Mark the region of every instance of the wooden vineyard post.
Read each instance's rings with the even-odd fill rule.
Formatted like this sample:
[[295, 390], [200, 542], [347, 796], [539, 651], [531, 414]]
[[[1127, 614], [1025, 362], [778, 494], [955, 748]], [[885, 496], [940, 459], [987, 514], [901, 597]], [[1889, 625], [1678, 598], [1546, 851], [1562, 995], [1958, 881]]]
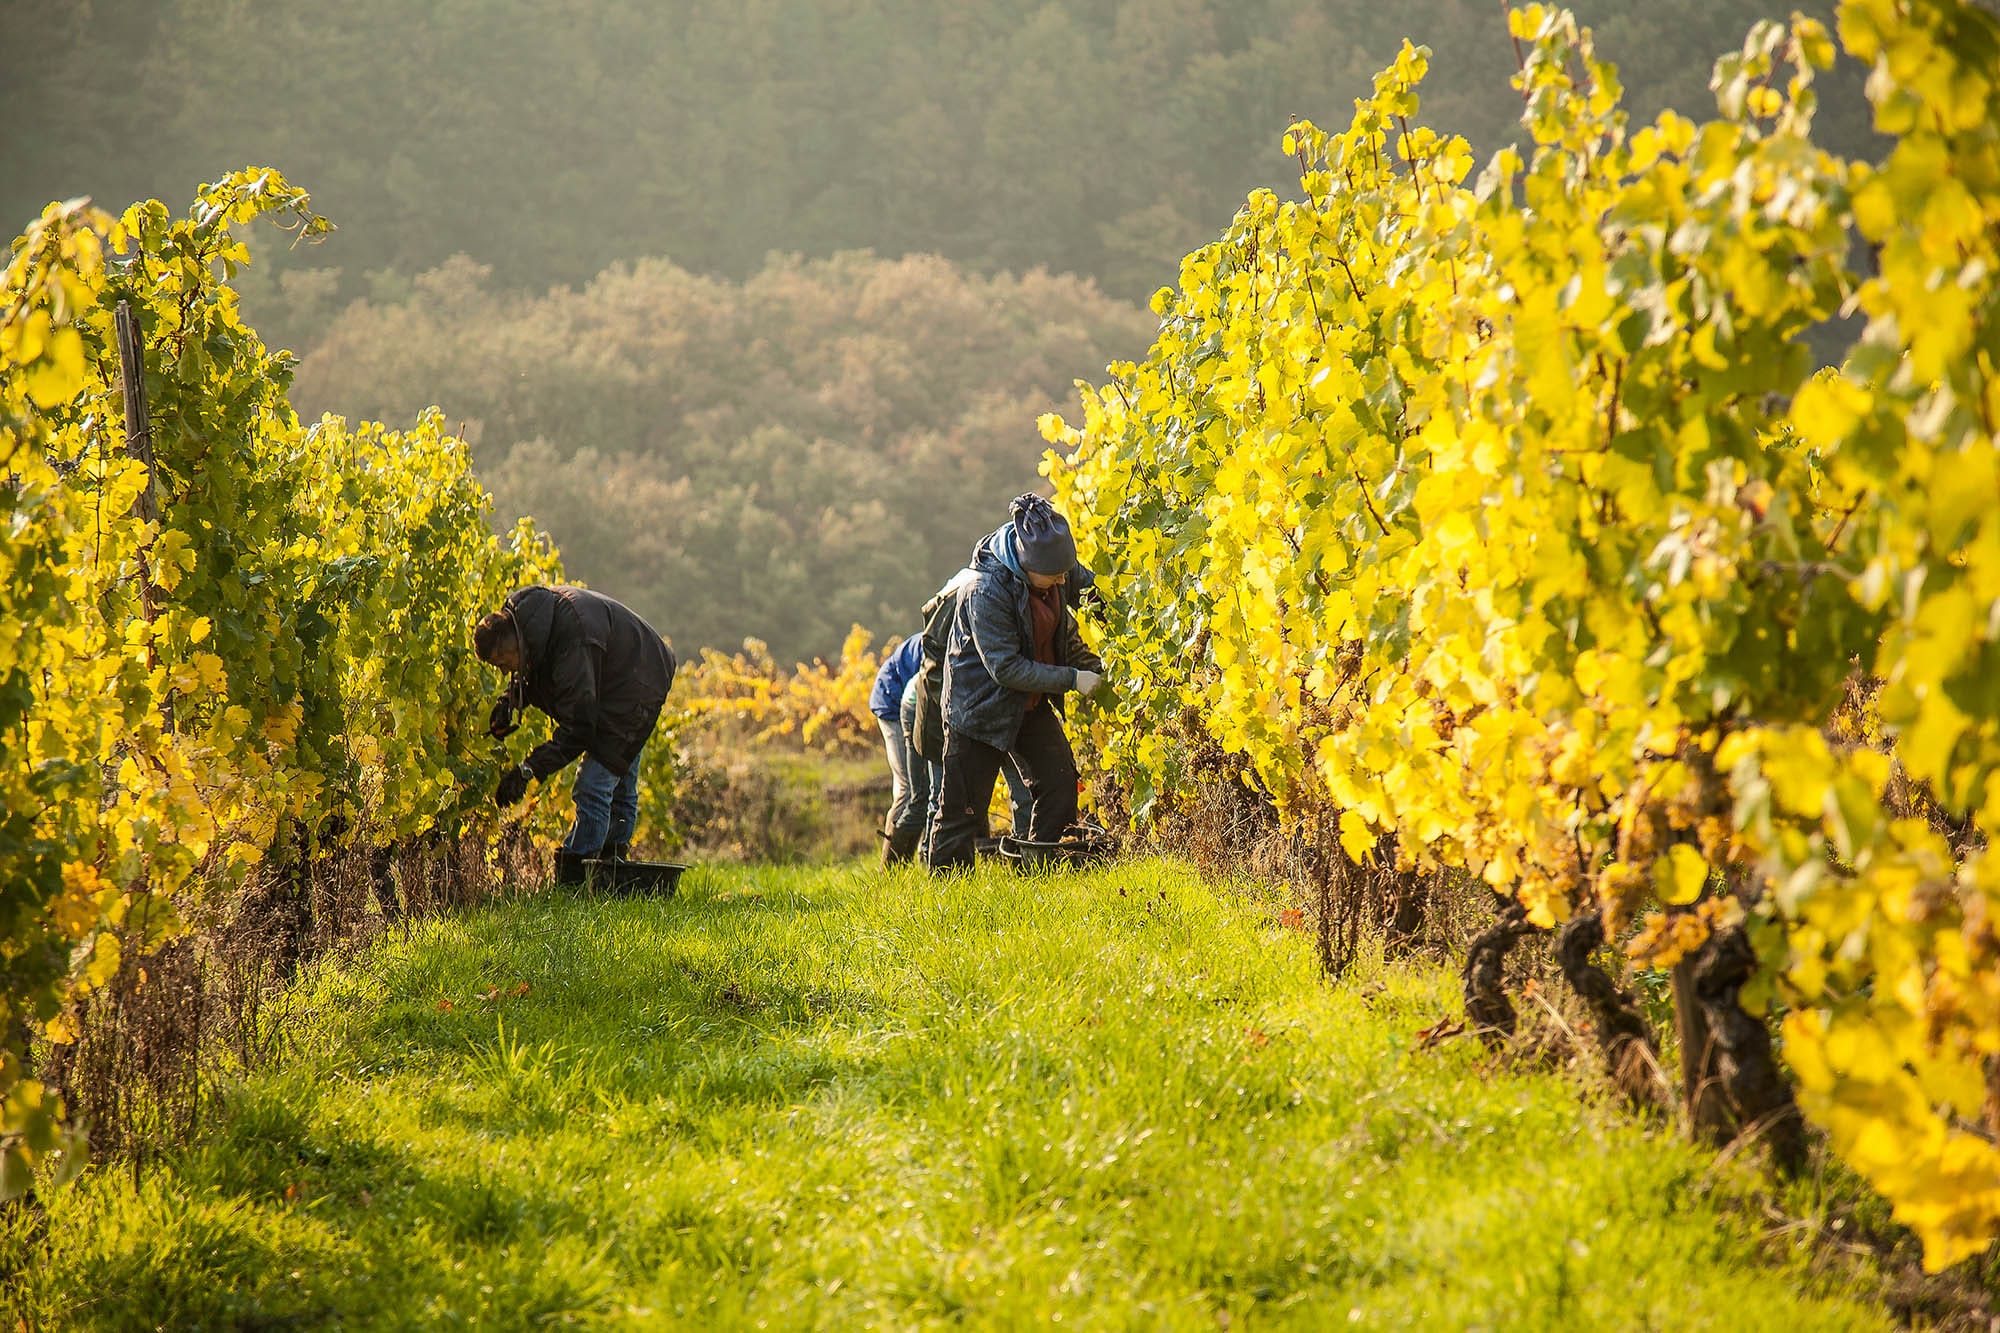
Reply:
[[[115, 321], [128, 452], [147, 469], [147, 484], [135, 504], [135, 511], [143, 521], [150, 523], [158, 521], [157, 480], [144, 377], [144, 357], [130, 301], [119, 301]], [[152, 589], [148, 580], [149, 601]]]
[[[157, 475], [146, 395], [144, 353], [130, 301], [120, 301], [114, 315], [128, 453], [146, 469], [146, 482], [133, 508], [139, 519], [151, 525], [158, 522]], [[142, 606], [148, 623], [154, 619], [156, 590], [147, 561], [146, 547], [141, 550]]]
[[[159, 517], [156, 465], [146, 396], [144, 351], [131, 303], [121, 299], [115, 311], [115, 325], [128, 453], [146, 469], [146, 483], [134, 504], [134, 512], [144, 523], [157, 524]], [[150, 570], [150, 536], [139, 552], [139, 572], [142, 615], [150, 626], [156, 615], [157, 589]], [[173, 731], [173, 697], [170, 691], [163, 705], [168, 730]], [[149, 642], [147, 648], [148, 667], [157, 665], [155, 646]]]
[[1676, 963], [1671, 972], [1674, 1015], [1678, 1042], [1681, 1085], [1688, 1134], [1693, 1141], [1720, 1147], [1730, 1141], [1735, 1127], [1720, 1083], [1715, 1040], [1696, 989], [1696, 955], [1692, 955]]

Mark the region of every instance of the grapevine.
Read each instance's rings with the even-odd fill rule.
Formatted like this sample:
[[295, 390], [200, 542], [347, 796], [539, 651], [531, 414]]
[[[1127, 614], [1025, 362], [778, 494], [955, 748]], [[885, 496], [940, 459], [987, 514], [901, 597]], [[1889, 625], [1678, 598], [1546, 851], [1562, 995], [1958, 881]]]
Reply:
[[661, 725], [668, 743], [650, 745], [641, 760], [641, 824], [672, 835], [681, 831], [674, 804], [685, 794], [680, 782], [707, 763], [728, 762], [760, 750], [803, 752], [826, 758], [873, 758], [880, 753], [881, 732], [867, 705], [880, 661], [869, 632], [857, 625], [848, 633], [836, 662], [817, 658], [788, 668], [780, 666], [763, 642], [751, 638], [733, 655], [710, 648], [682, 666]]
[[[292, 363], [243, 324], [229, 280], [248, 256], [237, 229], [265, 217], [309, 238], [329, 230], [302, 192], [275, 172], [251, 169], [203, 187], [185, 218], [150, 200], [116, 219], [81, 202], [53, 205], [14, 244], [0, 293], [0, 824], [0, 1198], [21, 1192], [58, 1147], [73, 1165], [82, 1146], [26, 1063], [35, 1045], [71, 1042], [73, 1006], [131, 959], [179, 931], [187, 906], [257, 871], [339, 846], [389, 846], [424, 833], [491, 838], [500, 831], [483, 798], [503, 761], [484, 735], [482, 699], [495, 685], [470, 652], [468, 626], [518, 584], [560, 579], [555, 554], [525, 520], [503, 541], [486, 526], [490, 502], [470, 472], [468, 449], [430, 412], [409, 429], [297, 419], [286, 397]], [[149, 407], [150, 457], [125, 436], [113, 311], [123, 302], [135, 311]]]
[[[1813, 144], [1814, 78], [1834, 57], [1834, 37], [1813, 20], [1761, 25], [1715, 68], [1716, 117], [1700, 124], [1670, 112], [1635, 130], [1620, 109], [1617, 74], [1568, 12], [1537, 5], [1510, 11], [1529, 150], [1502, 149], [1475, 178], [1467, 145], [1416, 123], [1428, 52], [1407, 45], [1342, 132], [1292, 125], [1301, 199], [1260, 191], [1154, 300], [1162, 325], [1150, 355], [1084, 395], [1080, 422], [1045, 419], [1054, 481], [1106, 589], [1101, 635], [1120, 693], [1109, 753], [1130, 779], [1140, 812], [1188, 777], [1170, 722], [1192, 716], [1250, 767], [1289, 822], [1332, 829], [1349, 855], [1469, 870], [1547, 928], [1594, 911], [1640, 963], [1665, 968], [1750, 932], [1772, 984], [1788, 1005], [1783, 1042], [1807, 1112], [1918, 1234], [1934, 1267], [1980, 1250], [2000, 1231], [2000, 984], [1996, 884], [1982, 851], [1995, 815], [1994, 565], [1995, 259], [2000, 203], [1994, 19], [1946, 0], [1856, 0], [1841, 7], [1841, 41], [1877, 71], [1870, 92], [1894, 149], [1880, 171], [1834, 158]], [[1871, 323], [1842, 372], [1816, 376], [1802, 335], [1854, 301]], [[1856, 233], [1881, 250], [1881, 273], [1863, 278], [1849, 261]], [[1856, 684], [1873, 677], [1882, 693], [1857, 712]]]

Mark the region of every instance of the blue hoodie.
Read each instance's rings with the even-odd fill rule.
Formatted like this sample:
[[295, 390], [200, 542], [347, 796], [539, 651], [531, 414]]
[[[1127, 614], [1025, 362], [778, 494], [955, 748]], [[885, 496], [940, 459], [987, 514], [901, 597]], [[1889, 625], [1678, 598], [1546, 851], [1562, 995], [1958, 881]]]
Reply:
[[903, 640], [895, 651], [885, 656], [878, 670], [869, 699], [869, 708], [872, 714], [886, 722], [899, 723], [900, 704], [906, 683], [922, 669], [922, 634], [913, 634]]

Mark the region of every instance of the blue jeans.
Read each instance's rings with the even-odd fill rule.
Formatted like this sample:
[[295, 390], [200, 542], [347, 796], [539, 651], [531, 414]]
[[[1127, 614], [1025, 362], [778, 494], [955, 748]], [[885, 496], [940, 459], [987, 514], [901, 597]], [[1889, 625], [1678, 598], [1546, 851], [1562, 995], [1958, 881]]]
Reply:
[[588, 755], [583, 761], [575, 779], [573, 791], [576, 812], [573, 826], [563, 845], [563, 851], [587, 857], [596, 857], [609, 847], [629, 843], [637, 826], [637, 791], [640, 760], [635, 758], [629, 770], [622, 776]]

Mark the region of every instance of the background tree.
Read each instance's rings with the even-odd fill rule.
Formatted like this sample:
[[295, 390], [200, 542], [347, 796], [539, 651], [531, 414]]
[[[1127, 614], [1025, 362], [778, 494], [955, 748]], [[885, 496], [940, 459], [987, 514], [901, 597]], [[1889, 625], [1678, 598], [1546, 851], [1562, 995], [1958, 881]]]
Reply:
[[[0, 113], [38, 133], [9, 142], [0, 184], [0, 218], [23, 222], [54, 197], [140, 198], [256, 160], [281, 162], [343, 231], [320, 250], [271, 256], [273, 270], [334, 266], [341, 298], [390, 289], [464, 251], [490, 266], [504, 289], [582, 282], [614, 262], [659, 255], [694, 271], [747, 278], [773, 250], [820, 256], [864, 246], [887, 256], [934, 251], [983, 271], [1041, 268], [1096, 276], [1112, 294], [1138, 300], [1171, 279], [1178, 256], [1219, 229], [1252, 186], [1287, 180], [1276, 140], [1292, 115], [1339, 117], [1408, 34], [1422, 34], [1436, 54], [1427, 110], [1483, 153], [1517, 137], [1512, 47], [1489, 0], [988, 0], [976, 6], [880, 0], [356, 0], [336, 6], [257, 5], [240, 0], [45, 0], [0, 9]], [[1668, 103], [1700, 116], [1714, 52], [1735, 47], [1752, 21], [1793, 7], [1749, 0], [1664, 5], [1636, 0], [1585, 0], [1576, 7], [1622, 72], [1629, 108], [1643, 120]], [[1851, 152], [1867, 143], [1866, 108], [1852, 70], [1825, 84], [1821, 133], [1830, 147]], [[249, 296], [261, 323], [303, 345], [335, 309], [324, 299], [296, 312], [275, 280]]]
[[586, 285], [529, 298], [497, 288], [489, 269], [461, 256], [416, 278], [402, 302], [350, 304], [297, 371], [295, 397], [308, 413], [335, 408], [364, 416], [443, 398], [475, 444], [475, 458], [502, 514], [529, 512], [564, 545], [566, 570], [635, 605], [683, 647], [732, 646], [752, 632], [782, 658], [834, 651], [856, 622], [896, 633], [913, 623], [920, 603], [969, 556], [973, 541], [1004, 517], [1006, 500], [1033, 482], [1043, 447], [1034, 419], [1069, 395], [1071, 382], [1145, 346], [1152, 316], [1071, 276], [980, 277], [933, 256], [887, 260], [852, 252], [821, 261], [779, 256], [741, 285], [653, 260], [610, 268]]
[[[314, 7], [229, 0], [45, 0], [0, 7], [0, 115], [38, 131], [7, 142], [0, 216], [27, 220], [51, 197], [171, 195], [251, 159], [281, 163], [341, 228], [325, 245], [292, 249], [267, 239], [240, 284], [245, 310], [273, 343], [304, 353], [302, 404], [401, 420], [434, 401], [472, 431], [504, 516], [532, 512], [560, 539], [574, 573], [633, 600], [690, 646], [763, 635], [778, 654], [833, 651], [851, 622], [891, 631], [958, 561], [1004, 500], [1035, 481], [1034, 416], [1115, 357], [1139, 353], [1152, 321], [1136, 305], [1175, 277], [1180, 257], [1219, 231], [1249, 190], [1297, 179], [1278, 142], [1294, 114], [1338, 119], [1410, 32], [1435, 48], [1426, 119], [1467, 136], [1480, 155], [1521, 136], [1512, 44], [1492, 0], [987, 0], [971, 7], [910, 0], [358, 0]], [[1667, 104], [1704, 116], [1713, 54], [1733, 48], [1771, 0], [1581, 0], [1641, 119]], [[1850, 153], [1870, 144], [1858, 77], [1837, 72], [1822, 88], [1821, 142]]]

